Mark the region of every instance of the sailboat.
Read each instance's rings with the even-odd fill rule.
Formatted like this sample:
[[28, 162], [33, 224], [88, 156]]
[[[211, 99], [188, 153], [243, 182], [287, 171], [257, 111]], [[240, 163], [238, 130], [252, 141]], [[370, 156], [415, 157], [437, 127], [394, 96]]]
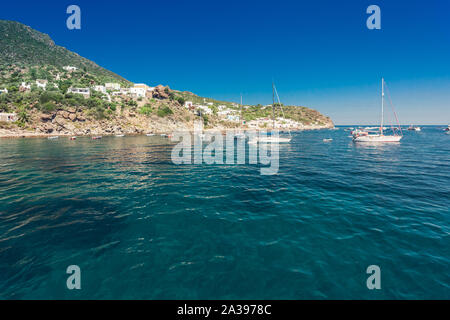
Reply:
[[[292, 139], [291, 133], [289, 129], [288, 128], [289, 137], [272, 136], [270, 135], [266, 136], [262, 136], [256, 137], [249, 142], [250, 143], [290, 143]], [[282, 112], [284, 118], [284, 112], [282, 108], [280, 100], [275, 86], [273, 82], [272, 84], [273, 97], [272, 112], [272, 130], [276, 129], [275, 128], [275, 110], [276, 106], [279, 106]], [[275, 102], [275, 96], [277, 99], [277, 105]]]
[[[246, 136], [243, 130], [240, 130], [235, 133], [235, 139], [242, 139], [242, 140], [246, 139]], [[240, 122], [240, 127], [242, 128], [243, 123], [242, 116], [242, 105], [243, 107], [242, 100], [242, 95], [241, 93], [240, 110], [240, 114], [239, 118]]]
[[[384, 135], [385, 128], [383, 127], [384, 121], [384, 99], [385, 95], [384, 88], [385, 85], [384, 78], [382, 78], [382, 92], [381, 115], [381, 122], [379, 130], [379, 133], [377, 129], [376, 133], [372, 133], [367, 130], [361, 131], [357, 131], [353, 136], [353, 141], [358, 142], [398, 142], [402, 139], [403, 135], [397, 135], [395, 130], [393, 130], [393, 135]], [[401, 134], [401, 128], [399, 124], [397, 118], [397, 123]], [[396, 117], [395, 111], [394, 114]]]

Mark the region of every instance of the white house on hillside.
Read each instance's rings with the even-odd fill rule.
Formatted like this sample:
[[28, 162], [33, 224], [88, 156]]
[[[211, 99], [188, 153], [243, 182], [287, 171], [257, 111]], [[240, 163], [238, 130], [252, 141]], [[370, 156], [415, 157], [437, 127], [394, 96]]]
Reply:
[[19, 91], [23, 92], [26, 91], [30, 91], [31, 89], [31, 85], [26, 83], [27, 82], [22, 82], [20, 86], [19, 87]]
[[71, 88], [73, 87], [69, 88], [67, 92], [70, 93], [76, 94], [80, 94], [84, 96], [85, 98], [89, 98], [90, 96], [90, 89], [88, 88]]
[[211, 109], [207, 106], [199, 105], [196, 107], [201, 110], [203, 114], [207, 114], [209, 115], [213, 113]]
[[63, 69], [67, 71], [75, 71], [79, 68], [72, 66], [64, 66]]
[[107, 90], [119, 90], [121, 89], [121, 85], [118, 83], [105, 83], [105, 86]]
[[107, 93], [106, 88], [106, 87], [101, 85], [97, 85], [93, 87], [93, 90], [105, 94]]
[[46, 80], [38, 79], [37, 81], [36, 79], [36, 84], [38, 88], [42, 88], [42, 89], [46, 90], [46, 85], [47, 87], [48, 80]]
[[139, 87], [131, 87], [129, 93], [130, 91], [130, 94], [135, 96], [139, 98], [140, 97], [145, 97], [146, 95], [147, 90], [145, 88]]

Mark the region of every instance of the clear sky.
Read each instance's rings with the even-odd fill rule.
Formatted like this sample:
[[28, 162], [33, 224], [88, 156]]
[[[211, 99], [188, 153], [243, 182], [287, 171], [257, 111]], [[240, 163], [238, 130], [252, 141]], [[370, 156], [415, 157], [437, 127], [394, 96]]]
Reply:
[[[402, 124], [450, 124], [450, 0], [372, 0], [256, 1], [216, 0], [196, 1], [167, 0], [87, 1], [83, 0], [37, 1], [18, 1], [2, 1], [0, 8], [0, 19], [16, 20], [50, 35], [55, 42], [134, 82], [144, 82], [150, 85], [165, 84], [175, 89], [191, 91], [199, 95], [227, 101], [238, 101], [241, 92], [247, 104], [267, 104], [271, 102], [271, 81], [275, 80], [282, 103], [308, 106], [330, 116], [337, 124], [378, 123], [380, 109], [380, 85], [382, 76], [386, 79], [392, 99]], [[66, 9], [71, 3], [81, 7], [81, 30], [68, 30], [66, 26]], [[368, 30], [366, 9], [371, 3], [381, 7], [381, 30]]]

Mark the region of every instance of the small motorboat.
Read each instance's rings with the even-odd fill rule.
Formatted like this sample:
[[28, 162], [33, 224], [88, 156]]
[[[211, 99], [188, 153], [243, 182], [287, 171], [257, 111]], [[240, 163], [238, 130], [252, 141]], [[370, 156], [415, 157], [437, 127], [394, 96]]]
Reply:
[[115, 137], [123, 137], [126, 135], [122, 134], [117, 134], [119, 135], [115, 135]]
[[102, 139], [102, 136], [96, 136], [92, 137], [92, 140], [98, 140]]
[[327, 138], [322, 140], [324, 141], [322, 142], [331, 142], [334, 140], [331, 138]]
[[450, 125], [448, 125], [448, 127], [443, 130], [449, 132], [450, 130]]
[[411, 131], [421, 131], [421, 128], [420, 127], [416, 127], [412, 125], [406, 130]]
[[75, 136], [73, 136], [69, 138], [71, 139], [69, 140], [73, 141], [77, 139], [77, 137]]
[[145, 135], [149, 137], [151, 136], [155, 136], [156, 135], [152, 133], [149, 133]]
[[47, 140], [54, 140], [59, 139], [59, 136], [51, 136], [47, 138], [49, 139]]
[[161, 137], [168, 137], [168, 135], [166, 134], [160, 134]]

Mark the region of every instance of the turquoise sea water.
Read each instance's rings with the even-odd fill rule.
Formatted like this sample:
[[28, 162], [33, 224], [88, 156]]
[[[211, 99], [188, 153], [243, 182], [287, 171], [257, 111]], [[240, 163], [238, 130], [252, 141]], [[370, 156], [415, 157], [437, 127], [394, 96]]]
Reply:
[[[81, 137], [77, 141], [37, 139], [0, 139], [0, 299], [322, 299], [450, 299], [450, 137], [437, 127], [425, 127], [422, 132], [406, 132], [402, 143], [371, 146], [354, 144], [343, 129], [295, 133], [291, 144], [281, 147], [279, 175], [261, 177], [258, 165], [173, 165], [170, 159], [171, 145], [163, 137], [110, 137], [95, 141]], [[82, 290], [69, 291], [66, 287], [66, 267], [80, 265]], [[366, 267], [377, 264], [381, 269], [381, 290], [368, 291]], [[323, 138], [334, 138], [331, 143], [323, 143]]]

